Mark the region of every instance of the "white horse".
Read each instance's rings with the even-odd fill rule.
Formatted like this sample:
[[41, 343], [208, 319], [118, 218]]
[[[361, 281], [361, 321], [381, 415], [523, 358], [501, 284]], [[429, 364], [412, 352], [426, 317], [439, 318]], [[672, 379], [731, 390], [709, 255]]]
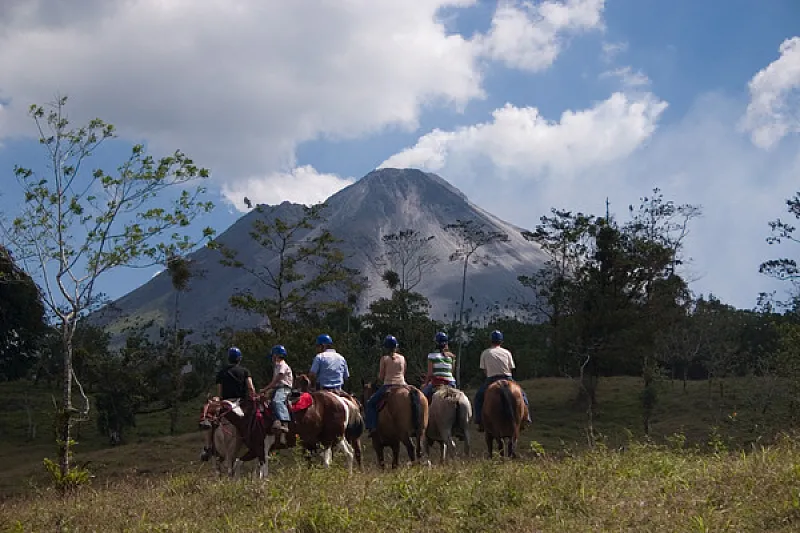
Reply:
[[446, 462], [448, 447], [455, 456], [456, 448], [454, 437], [463, 437], [465, 455], [470, 456], [470, 445], [469, 422], [472, 416], [472, 406], [464, 392], [453, 387], [441, 386], [433, 393], [430, 408], [429, 422], [426, 431], [425, 447], [427, 456], [430, 457], [430, 446], [435, 442], [439, 442], [441, 446], [441, 465]]
[[[245, 422], [245, 414], [238, 400], [222, 400], [217, 411], [217, 421], [212, 427], [213, 446], [217, 459], [217, 471], [220, 476], [225, 472], [231, 477], [236, 476], [241, 468], [241, 452], [245, 447], [245, 443], [237, 426], [241, 427]], [[259, 457], [259, 465], [253, 475], [258, 479], [265, 479], [268, 475], [268, 454], [276, 438], [269, 433], [264, 440], [264, 456], [263, 460]]]

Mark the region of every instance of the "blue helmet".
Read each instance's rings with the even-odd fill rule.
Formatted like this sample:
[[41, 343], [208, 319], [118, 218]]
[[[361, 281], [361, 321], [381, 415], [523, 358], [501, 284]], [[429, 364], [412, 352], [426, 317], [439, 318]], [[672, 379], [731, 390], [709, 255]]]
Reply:
[[501, 343], [503, 340], [503, 336], [502, 332], [498, 330], [493, 330], [495, 331], [492, 331], [490, 336], [493, 343]]
[[397, 348], [398, 344], [398, 343], [397, 339], [393, 336], [391, 335], [387, 335], [384, 340], [383, 343], [383, 347], [387, 349], [393, 349]]
[[443, 332], [438, 332], [435, 336], [435, 341], [437, 345], [441, 345], [448, 344], [449, 340], [448, 336]]
[[230, 347], [228, 351], [228, 359], [232, 362], [240, 360], [242, 358], [242, 354], [241, 350], [237, 347]]
[[317, 337], [316, 342], [317, 345], [333, 345], [333, 341], [330, 335], [326, 334], [322, 334]]
[[287, 351], [283, 345], [274, 345], [271, 350], [271, 356], [278, 355], [285, 358], [287, 355]]

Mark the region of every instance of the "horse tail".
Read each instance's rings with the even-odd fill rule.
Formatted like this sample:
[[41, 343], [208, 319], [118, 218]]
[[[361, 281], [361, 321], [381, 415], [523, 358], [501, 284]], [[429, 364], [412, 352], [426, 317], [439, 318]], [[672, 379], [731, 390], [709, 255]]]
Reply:
[[506, 417], [512, 421], [515, 425], [518, 423], [517, 414], [515, 407], [516, 402], [512, 392], [511, 391], [509, 381], [502, 382], [500, 389], [500, 395], [502, 408]]
[[421, 393], [417, 390], [413, 388], [409, 388], [409, 394], [411, 402], [411, 417], [413, 429], [419, 431], [421, 426], [421, 407], [419, 395]]
[[360, 408], [356, 405], [348, 401], [348, 407], [350, 415], [349, 419], [349, 423], [345, 431], [345, 436], [349, 439], [361, 437], [365, 429], [364, 420], [361, 414]]

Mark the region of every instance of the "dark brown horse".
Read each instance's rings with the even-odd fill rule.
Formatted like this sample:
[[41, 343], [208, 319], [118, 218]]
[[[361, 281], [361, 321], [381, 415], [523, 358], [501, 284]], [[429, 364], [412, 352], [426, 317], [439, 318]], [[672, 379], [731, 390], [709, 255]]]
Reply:
[[292, 417], [290, 432], [298, 436], [306, 450], [310, 453], [314, 452], [321, 446], [323, 450], [323, 461], [326, 467], [330, 466], [333, 446], [339, 446], [347, 458], [348, 468], [351, 472], [354, 455], [361, 468], [361, 452], [360, 437], [364, 429], [364, 423], [358, 403], [354, 398], [329, 391], [321, 391], [309, 392], [310, 380], [306, 375], [302, 374], [295, 378], [295, 387], [301, 394], [291, 407]]
[[[372, 443], [378, 459], [378, 463], [381, 468], [385, 467], [384, 447], [389, 447], [392, 451], [392, 468], [397, 468], [399, 463], [400, 443], [403, 443], [412, 462], [416, 462], [422, 457], [423, 453], [421, 442], [425, 434], [428, 423], [428, 400], [419, 389], [410, 385], [390, 387], [378, 407], [378, 422], [376, 430], [372, 436]], [[375, 383], [367, 383], [362, 380], [363, 394], [362, 401], [365, 405], [370, 396], [376, 391]]]
[[[487, 447], [487, 454], [490, 459], [493, 454], [493, 443], [497, 442], [501, 456], [506, 455], [510, 457], [516, 457], [516, 447], [520, 432], [522, 423], [527, 414], [521, 388], [515, 381], [502, 379], [493, 383], [487, 388], [481, 414], [484, 428]], [[504, 454], [503, 439], [507, 439], [507, 447]]]

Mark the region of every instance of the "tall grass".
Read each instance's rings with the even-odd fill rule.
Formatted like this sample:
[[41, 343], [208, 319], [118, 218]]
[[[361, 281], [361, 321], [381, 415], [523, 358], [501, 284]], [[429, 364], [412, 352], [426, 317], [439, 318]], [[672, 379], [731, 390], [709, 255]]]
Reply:
[[681, 448], [682, 439], [673, 439], [674, 446], [632, 443], [613, 450], [603, 446], [577, 453], [566, 452], [516, 461], [474, 460], [443, 467], [406, 467], [382, 473], [371, 468], [349, 475], [338, 465], [332, 469], [308, 468], [289, 457], [280, 458], [268, 481], [216, 479], [207, 465], [195, 471], [147, 479], [131, 478], [84, 490], [64, 501], [47, 489], [0, 504], [0, 527], [5, 531], [218, 531], [241, 532], [270, 531], [317, 532], [436, 531], [440, 532], [529, 531], [787, 532], [800, 530], [800, 444], [786, 436], [770, 447], [752, 447], [751, 452], [706, 452]]

